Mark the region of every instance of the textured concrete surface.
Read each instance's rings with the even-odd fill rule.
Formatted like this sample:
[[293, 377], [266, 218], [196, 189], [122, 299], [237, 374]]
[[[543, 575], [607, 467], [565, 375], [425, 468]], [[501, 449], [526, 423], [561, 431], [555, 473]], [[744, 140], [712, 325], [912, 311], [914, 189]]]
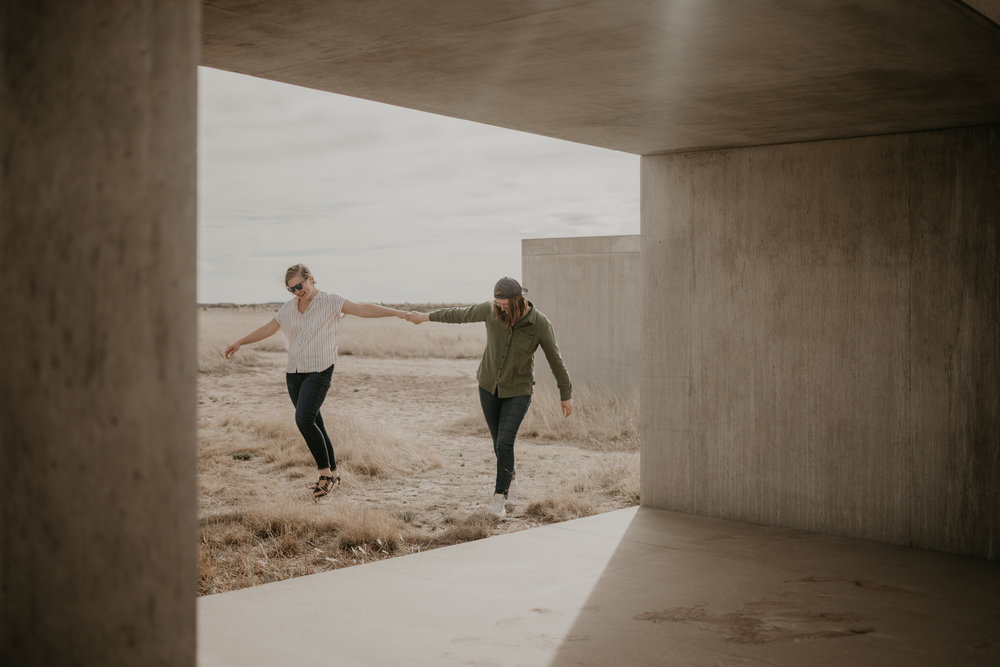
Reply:
[[[637, 395], [640, 366], [641, 286], [640, 241], [638, 234], [623, 236], [529, 239], [522, 240], [522, 282], [529, 290], [528, 298], [553, 322], [563, 357], [570, 372], [575, 387], [581, 388], [586, 385], [624, 395]], [[555, 387], [554, 378], [548, 372], [544, 354], [539, 350], [536, 355], [536, 380], [541, 388]]]
[[195, 310], [196, 67], [198, 63], [197, 2], [40, 2], [29, 0], [2, 3], [2, 147], [0, 278], [4, 288], [0, 340], [0, 663], [7, 665], [190, 665], [194, 662], [196, 569], [196, 475], [194, 442]]
[[[643, 499], [714, 511], [974, 553], [995, 554], [997, 529], [996, 132], [970, 129], [913, 142], [910, 137], [708, 154], [644, 163], [645, 290], [659, 289], [650, 370], [643, 374], [644, 437], [658, 436], [643, 454]], [[0, 336], [0, 532], [0, 662], [6, 664], [185, 665], [193, 659], [195, 562], [194, 381], [196, 67], [200, 26], [196, 2], [8, 0], [0, 5], [3, 157], [0, 275], [7, 287]], [[980, 11], [950, 0], [698, 2], [469, 2], [204, 0], [203, 64], [639, 154], [1000, 123], [1000, 39], [995, 0], [975, 0]], [[810, 584], [882, 593], [931, 591], [908, 617], [908, 597], [877, 599], [870, 616], [892, 609], [884, 638], [842, 608], [818, 612], [837, 625], [794, 635], [771, 664], [798, 664], [813, 635], [848, 653], [852, 642], [879, 640], [860, 660], [890, 654], [947, 664], [997, 659], [979, 624], [996, 622], [995, 585], [975, 561], [949, 560], [977, 574], [974, 584], [892, 557], [889, 582], [853, 572], [804, 574], [796, 590], [781, 589], [773, 569], [787, 548], [748, 550], [741, 577], [770, 585], [701, 609], [700, 591], [666, 598], [644, 596], [685, 589], [691, 570], [664, 589], [617, 580], [619, 557], [659, 545], [669, 526], [637, 539], [586, 540], [577, 534], [516, 535], [503, 572], [541, 592], [527, 609], [507, 596], [508, 579], [462, 563], [497, 542], [460, 548], [447, 573], [462, 590], [424, 573], [414, 613], [396, 607], [401, 594], [372, 581], [335, 591], [291, 581], [303, 594], [278, 608], [311, 634], [286, 633], [280, 662], [319, 637], [391, 652], [383, 627], [433, 629], [440, 618], [463, 631], [447, 639], [461, 659], [482, 661], [511, 648], [506, 633], [481, 642], [482, 621], [500, 629], [528, 616], [539, 632], [519, 636], [558, 665], [595, 655], [650, 659], [630, 632], [610, 637], [623, 613], [680, 651], [702, 649], [684, 637], [733, 625], [801, 626], [794, 608], [772, 615], [761, 600], [842, 595]], [[203, 654], [212, 660], [270, 656], [269, 611], [249, 605], [225, 611], [226, 618], [248, 620], [239, 631], [203, 618]], [[761, 658], [725, 636], [704, 661], [728, 665]], [[336, 624], [308, 625], [329, 609], [356, 623], [342, 637]], [[727, 555], [701, 582], [725, 581]], [[427, 643], [408, 633], [407, 662]], [[718, 545], [733, 539], [731, 526], [705, 539]], [[364, 623], [371, 601], [382, 601], [377, 623]], [[762, 348], [776, 332], [788, 355]], [[584, 612], [629, 608], [612, 619]], [[882, 190], [849, 172], [866, 169]], [[909, 585], [896, 575], [917, 572]]]
[[540, 665], [762, 665], [795, 667], [995, 665], [1000, 660], [997, 621], [1000, 616], [1000, 563], [648, 509], [633, 508], [432, 551], [199, 599], [199, 666], [269, 667], [282, 664], [535, 666]]
[[985, 17], [993, 0], [976, 0], [983, 13], [954, 0], [883, 0], [876, 2], [830, 0], [733, 2], [726, 0], [635, 0], [624, 2], [445, 0], [429, 4], [398, 0], [355, 2], [203, 0], [203, 65], [642, 155], [679, 151], [870, 135], [1000, 122], [1000, 27]]
[[1000, 533], [1000, 357], [1000, 128], [994, 127], [642, 158], [645, 332], [642, 388], [642, 499], [650, 506], [997, 558]]

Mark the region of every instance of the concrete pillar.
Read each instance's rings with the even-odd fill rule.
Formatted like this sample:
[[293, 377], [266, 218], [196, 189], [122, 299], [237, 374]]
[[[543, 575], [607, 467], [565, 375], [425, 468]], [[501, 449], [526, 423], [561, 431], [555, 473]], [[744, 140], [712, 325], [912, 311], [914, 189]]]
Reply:
[[[607, 390], [629, 398], [638, 394], [637, 379], [640, 368], [640, 329], [641, 285], [640, 244], [638, 235], [595, 237], [527, 239], [522, 241], [522, 281], [529, 290], [528, 298], [553, 322], [562, 354], [576, 388], [590, 386], [597, 390]], [[543, 387], [554, 387], [555, 383], [540, 348], [535, 359], [537, 383]]]
[[996, 126], [868, 138], [642, 158], [642, 258], [644, 277], [644, 365], [641, 385], [642, 501], [645, 505], [993, 558], [1000, 555], [1000, 251], [1000, 129]]
[[0, 563], [0, 663], [7, 665], [192, 665], [195, 659], [196, 532], [195, 377], [196, 89], [199, 44], [199, 4], [192, 0], [164, 2], [7, 0], [0, 11], [2, 131], [0, 282], [3, 286], [3, 316], [0, 320]]

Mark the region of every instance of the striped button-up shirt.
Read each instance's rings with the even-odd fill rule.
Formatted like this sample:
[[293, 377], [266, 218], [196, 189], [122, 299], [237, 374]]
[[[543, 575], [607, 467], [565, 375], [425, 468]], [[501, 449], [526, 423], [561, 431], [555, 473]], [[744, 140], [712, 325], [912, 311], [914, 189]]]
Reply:
[[343, 317], [342, 308], [346, 299], [340, 295], [318, 291], [304, 314], [298, 311], [298, 298], [293, 298], [281, 306], [275, 317], [280, 326], [280, 331], [288, 351], [287, 373], [323, 371], [337, 361], [337, 334]]

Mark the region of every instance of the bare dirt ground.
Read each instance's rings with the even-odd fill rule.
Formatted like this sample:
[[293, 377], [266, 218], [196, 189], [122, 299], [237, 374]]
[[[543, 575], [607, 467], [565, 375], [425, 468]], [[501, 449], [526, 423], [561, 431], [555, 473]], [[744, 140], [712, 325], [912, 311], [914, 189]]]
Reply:
[[395, 318], [348, 318], [338, 336], [340, 355], [322, 413], [335, 448], [342, 484], [330, 496], [314, 501], [310, 487], [318, 477], [312, 457], [294, 423], [294, 411], [285, 389], [286, 351], [277, 337], [244, 347], [229, 361], [222, 355], [228, 343], [268, 321], [274, 307], [206, 307], [199, 310], [198, 433], [199, 502], [199, 593], [222, 592], [401, 555], [638, 504], [638, 401], [591, 387], [574, 389], [575, 412], [568, 420], [561, 417], [558, 394], [547, 367], [536, 367], [537, 386], [515, 448], [519, 501], [502, 521], [486, 512], [493, 493], [496, 465], [489, 434], [480, 410], [475, 374], [486, 337], [481, 325], [412, 324]]
[[[432, 534], [456, 515], [485, 510], [493, 492], [495, 465], [492, 445], [479, 409], [475, 375], [478, 359], [377, 358], [342, 355], [336, 364], [333, 385], [321, 411], [328, 425], [347, 415], [395, 429], [427, 455], [428, 467], [399, 476], [380, 477], [352, 474], [349, 466], [341, 466], [342, 486], [321, 503], [360, 503], [404, 517], [410, 526]], [[521, 511], [531, 503], [549, 496], [564, 496], [580, 470], [597, 467], [608, 453], [590, 443], [562, 442], [520, 435], [515, 450], [520, 502], [494, 529], [495, 535], [539, 525], [548, 520]], [[231, 374], [200, 374], [198, 388], [199, 430], [205, 433], [236, 416], [287, 410], [289, 417], [293, 411], [284, 384], [285, 353], [261, 352], [264, 362], [244, 372]], [[313, 503], [308, 486], [316, 477], [313, 466], [301, 465], [278, 477], [261, 459], [235, 462], [229, 452], [216, 457], [202, 457], [200, 511], [202, 519], [240, 503], [232, 494], [220, 492], [235, 473], [244, 485], [258, 477], [260, 489], [290, 485], [305, 503]], [[586, 514], [615, 510], [635, 503], [625, 497], [595, 493], [588, 494]], [[309, 457], [305, 442], [300, 443], [304, 461]], [[558, 400], [546, 407], [558, 411]], [[537, 399], [530, 410], [539, 410]]]

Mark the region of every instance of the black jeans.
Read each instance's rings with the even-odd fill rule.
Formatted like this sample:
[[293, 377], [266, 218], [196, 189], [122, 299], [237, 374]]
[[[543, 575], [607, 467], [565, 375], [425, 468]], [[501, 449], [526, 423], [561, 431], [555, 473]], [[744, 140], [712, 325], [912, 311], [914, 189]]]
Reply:
[[499, 398], [496, 394], [492, 394], [480, 387], [479, 391], [482, 409], [490, 431], [497, 460], [497, 469], [495, 493], [507, 494], [515, 471], [514, 464], [514, 443], [517, 432], [531, 402], [531, 396], [527, 395], [504, 398]]
[[335, 471], [336, 463], [332, 442], [325, 428], [320, 409], [332, 382], [333, 364], [324, 371], [300, 373], [286, 373], [286, 382], [289, 395], [295, 408], [295, 421], [313, 456], [319, 469], [329, 468]]

